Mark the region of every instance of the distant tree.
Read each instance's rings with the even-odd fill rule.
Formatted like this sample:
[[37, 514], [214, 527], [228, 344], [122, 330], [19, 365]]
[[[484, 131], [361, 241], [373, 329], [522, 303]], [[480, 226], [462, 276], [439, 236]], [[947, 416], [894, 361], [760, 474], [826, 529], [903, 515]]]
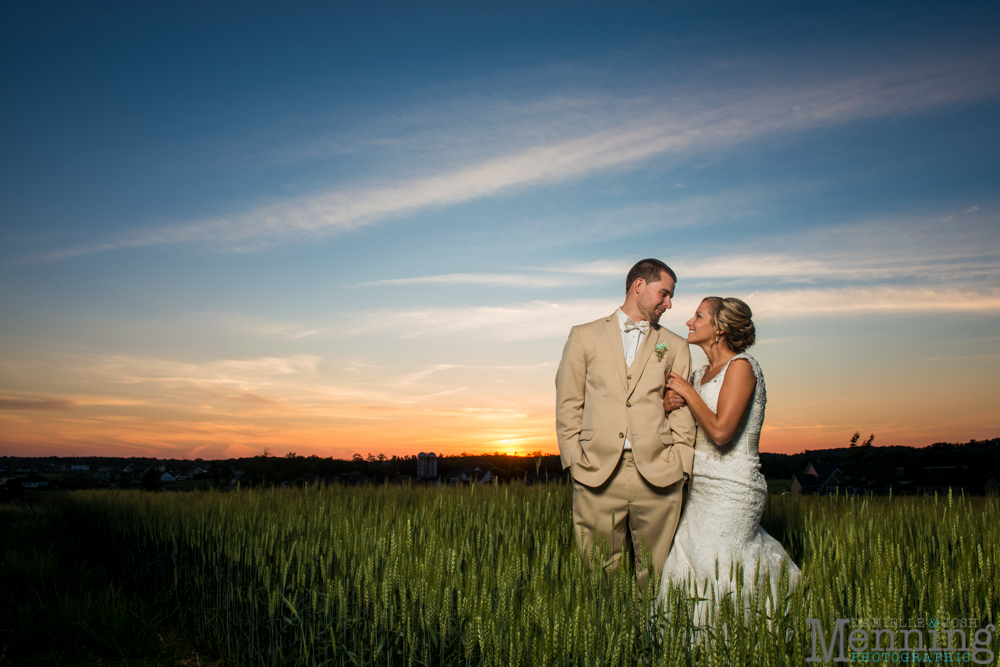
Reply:
[[222, 488], [228, 486], [232, 478], [232, 471], [230, 467], [222, 465], [215, 461], [211, 461], [206, 472], [213, 485], [218, 488]]
[[911, 458], [904, 462], [904, 473], [907, 479], [913, 481], [921, 477], [926, 473], [926, 469], [919, 460]]
[[148, 491], [155, 491], [161, 489], [163, 485], [160, 477], [160, 473], [154, 468], [149, 468], [143, 473], [141, 480], [141, 484], [144, 489]]
[[275, 463], [276, 459], [263, 455], [259, 455], [252, 458], [243, 465], [243, 469], [251, 481], [264, 484], [272, 484], [279, 480], [279, 473]]
[[855, 432], [850, 441], [848, 457], [844, 464], [844, 470], [850, 477], [849, 483], [861, 490], [865, 490], [876, 485], [878, 481], [877, 477], [880, 472], [876, 469], [881, 462], [881, 453], [878, 449], [873, 447], [874, 434], [872, 434], [859, 445], [860, 432]]

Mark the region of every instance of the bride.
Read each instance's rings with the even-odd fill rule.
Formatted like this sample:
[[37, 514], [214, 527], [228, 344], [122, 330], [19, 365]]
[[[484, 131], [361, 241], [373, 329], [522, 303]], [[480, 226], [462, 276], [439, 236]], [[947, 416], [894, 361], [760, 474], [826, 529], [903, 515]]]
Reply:
[[[767, 495], [767, 485], [759, 469], [758, 447], [766, 400], [764, 378], [756, 360], [744, 352], [756, 339], [751, 309], [741, 300], [734, 298], [706, 297], [688, 323], [688, 343], [702, 347], [710, 363], [695, 372], [691, 382], [671, 372], [664, 401], [666, 411], [687, 404], [698, 423], [693, 473], [688, 498], [664, 567], [659, 596], [665, 601], [670, 585], [717, 600], [737, 587], [729, 575], [741, 564], [744, 573], [743, 590], [748, 593], [769, 579], [775, 595], [783, 566], [789, 570], [789, 586], [794, 586], [802, 574], [780, 544], [759, 526]], [[701, 602], [695, 608], [696, 624], [706, 624], [708, 608]], [[714, 591], [714, 596], [705, 596], [707, 586]], [[760, 563], [758, 579], [753, 578]]]

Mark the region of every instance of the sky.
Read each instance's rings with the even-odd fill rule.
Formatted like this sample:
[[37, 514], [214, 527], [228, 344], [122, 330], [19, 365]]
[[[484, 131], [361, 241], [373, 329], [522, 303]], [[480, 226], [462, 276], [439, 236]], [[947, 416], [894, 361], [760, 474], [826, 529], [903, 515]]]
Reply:
[[645, 256], [663, 259], [679, 274], [674, 304], [660, 322], [679, 334], [704, 295], [737, 296], [752, 307], [768, 398], [761, 451], [788, 453], [847, 445], [853, 432], [875, 435], [875, 445], [919, 445], [1000, 437], [1000, 5], [993, 3], [486, 2], [482, 3], [56, 3], [15, 1], [0, 6], [0, 455], [227, 458], [269, 453], [325, 456], [556, 452], [554, 375], [570, 327], [609, 315], [623, 302], [627, 269]]

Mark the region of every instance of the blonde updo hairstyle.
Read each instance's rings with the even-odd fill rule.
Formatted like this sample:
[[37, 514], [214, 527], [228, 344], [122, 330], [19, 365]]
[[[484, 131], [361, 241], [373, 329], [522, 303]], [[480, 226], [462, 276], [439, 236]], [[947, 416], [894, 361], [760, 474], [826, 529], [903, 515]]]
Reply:
[[712, 310], [713, 324], [716, 330], [721, 330], [730, 349], [737, 353], [742, 353], [753, 345], [755, 341], [755, 328], [750, 307], [740, 299], [732, 297], [726, 298], [711, 296], [702, 300], [708, 304]]

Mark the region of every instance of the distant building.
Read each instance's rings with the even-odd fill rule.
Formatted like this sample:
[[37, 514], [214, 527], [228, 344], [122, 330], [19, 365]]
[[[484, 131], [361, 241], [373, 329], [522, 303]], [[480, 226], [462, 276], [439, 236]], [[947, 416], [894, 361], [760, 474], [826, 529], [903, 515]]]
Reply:
[[70, 468], [71, 471], [89, 471], [89, 464], [72, 464]]
[[840, 469], [834, 465], [819, 461], [807, 464], [806, 470], [802, 473], [793, 475], [790, 481], [790, 493], [794, 495], [809, 495], [814, 494], [823, 495], [836, 493], [843, 485], [844, 475]]
[[454, 471], [449, 474], [446, 479], [447, 483], [451, 486], [457, 486], [461, 484], [470, 484], [479, 483], [481, 486], [489, 483], [495, 478], [490, 470], [484, 471], [478, 466], [473, 467], [469, 466], [458, 471]]
[[351, 471], [353, 472], [339, 474], [336, 478], [337, 483], [348, 485], [356, 485], [367, 484], [371, 482], [371, 479], [366, 475], [358, 471]]
[[26, 479], [22, 480], [22, 487], [28, 489], [41, 488], [45, 488], [49, 486], [49, 480], [31, 472]]
[[417, 479], [437, 478], [437, 458], [435, 453], [424, 453], [422, 452], [418, 454], [417, 467]]

